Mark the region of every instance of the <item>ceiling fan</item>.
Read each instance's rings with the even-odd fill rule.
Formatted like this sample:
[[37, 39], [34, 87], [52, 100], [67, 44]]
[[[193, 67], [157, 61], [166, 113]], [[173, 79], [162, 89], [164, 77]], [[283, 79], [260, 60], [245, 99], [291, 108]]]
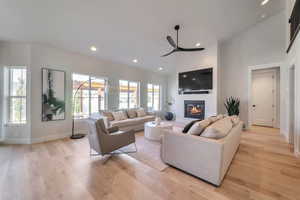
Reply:
[[175, 48], [170, 52], [161, 56], [161, 57], [165, 57], [170, 55], [175, 52], [184, 52], [201, 51], [205, 49], [206, 48], [183, 48], [179, 46], [178, 39], [178, 32], [180, 28], [180, 27], [181, 26], [177, 25], [173, 28], [176, 30], [177, 34], [177, 38], [176, 43], [174, 41], [171, 36], [167, 36], [166, 38], [171, 46]]

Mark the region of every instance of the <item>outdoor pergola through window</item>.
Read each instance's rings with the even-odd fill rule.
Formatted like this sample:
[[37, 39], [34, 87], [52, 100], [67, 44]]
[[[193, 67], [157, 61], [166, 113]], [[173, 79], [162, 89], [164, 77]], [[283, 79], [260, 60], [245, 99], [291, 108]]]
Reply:
[[160, 85], [150, 84], [148, 84], [147, 87], [147, 92], [148, 100], [147, 104], [149, 112], [150, 111], [159, 111], [161, 109], [160, 96]]
[[137, 108], [139, 105], [139, 83], [137, 82], [133, 82], [124, 80], [120, 80], [119, 83], [119, 107], [120, 109]]
[[[92, 113], [96, 113], [102, 110], [105, 110], [106, 106], [106, 89], [107, 83], [106, 79], [85, 75], [77, 74], [73, 74], [72, 79], [73, 77], [73, 108], [74, 116], [77, 118], [84, 118], [89, 117]], [[77, 93], [75, 97], [74, 96], [75, 94], [77, 90]]]

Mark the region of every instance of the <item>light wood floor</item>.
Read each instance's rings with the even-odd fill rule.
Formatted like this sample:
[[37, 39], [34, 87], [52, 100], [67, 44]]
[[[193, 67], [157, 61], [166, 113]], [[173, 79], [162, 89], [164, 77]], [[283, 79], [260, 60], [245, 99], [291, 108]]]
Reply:
[[173, 168], [168, 168], [164, 172], [160, 172], [126, 155], [115, 156], [104, 165], [99, 158], [90, 158], [88, 152], [88, 144], [86, 139], [76, 141], [67, 139], [35, 145], [14, 145], [0, 146], [0, 200], [18, 199], [55, 200], [59, 199], [74, 200], [81, 199], [88, 200], [92, 199], [111, 200], [126, 200], [130, 199], [147, 200], [171, 199], [176, 200], [202, 200], [206, 199], [219, 200], [228, 200], [235, 199], [239, 200], [256, 199], [266, 200], [279, 199], [300, 199], [300, 160], [293, 156], [290, 146], [284, 142], [276, 129], [253, 127], [251, 131], [243, 133], [240, 147], [221, 187], [217, 188], [196, 178], [195, 178]]

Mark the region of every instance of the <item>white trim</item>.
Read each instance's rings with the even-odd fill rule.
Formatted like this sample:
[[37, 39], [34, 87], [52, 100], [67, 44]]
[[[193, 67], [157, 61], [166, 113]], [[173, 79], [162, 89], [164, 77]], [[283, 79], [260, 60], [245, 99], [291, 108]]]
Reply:
[[[252, 100], [251, 95], [252, 97], [252, 71], [257, 70], [270, 69], [275, 68], [279, 68], [281, 74], [281, 69], [283, 65], [282, 63], [271, 63], [269, 64], [257, 65], [253, 66], [249, 66], [248, 69], [248, 75], [247, 73], [248, 81], [248, 88], [247, 86], [248, 94], [248, 124], [246, 126], [247, 130], [252, 124], [252, 115], [251, 110]], [[280, 106], [280, 101], [279, 104]], [[282, 77], [281, 75], [280, 77]], [[281, 130], [281, 127], [280, 128]]]
[[[288, 79], [288, 83], [287, 81], [288, 89], [288, 97], [287, 106], [288, 113], [286, 117], [287, 117], [287, 124], [288, 134], [289, 132], [287, 139], [289, 143], [294, 145], [295, 143], [296, 136], [294, 135], [295, 133], [296, 113], [295, 111], [294, 113], [294, 130], [291, 131], [290, 128], [291, 115], [290, 104], [291, 100], [290, 97], [291, 97], [290, 93], [291, 89], [290, 91], [291, 84], [290, 86], [291, 77], [290, 74], [291, 70], [294, 70], [294, 109], [296, 109], [296, 89], [296, 69], [294, 63], [293, 65], [290, 66], [289, 64], [287, 73]], [[294, 132], [293, 133], [293, 134], [290, 133]]]
[[30, 138], [7, 138], [7, 137], [1, 142], [4, 144], [31, 144]]
[[40, 143], [49, 141], [61, 139], [71, 136], [71, 133], [66, 133], [62, 134], [52, 134], [45, 136], [37, 138], [32, 138], [31, 140], [31, 144]]
[[2, 140], [1, 143], [6, 144], [32, 144], [45, 142], [55, 140], [62, 139], [71, 136], [71, 133], [65, 133], [63, 134], [52, 134], [50, 135], [37, 138], [5, 138], [5, 140]]
[[300, 158], [300, 152], [296, 150], [296, 149], [295, 147], [294, 153], [297, 158]]

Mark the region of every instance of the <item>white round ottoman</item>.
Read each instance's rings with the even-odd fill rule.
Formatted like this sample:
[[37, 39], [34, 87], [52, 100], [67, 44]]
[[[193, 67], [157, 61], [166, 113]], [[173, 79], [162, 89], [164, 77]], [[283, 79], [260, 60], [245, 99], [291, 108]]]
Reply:
[[162, 122], [158, 125], [154, 122], [146, 122], [144, 126], [144, 132], [145, 138], [150, 139], [148, 140], [160, 141], [162, 137], [163, 131], [161, 130], [167, 129], [172, 130], [173, 126], [171, 123], [163, 122]]

